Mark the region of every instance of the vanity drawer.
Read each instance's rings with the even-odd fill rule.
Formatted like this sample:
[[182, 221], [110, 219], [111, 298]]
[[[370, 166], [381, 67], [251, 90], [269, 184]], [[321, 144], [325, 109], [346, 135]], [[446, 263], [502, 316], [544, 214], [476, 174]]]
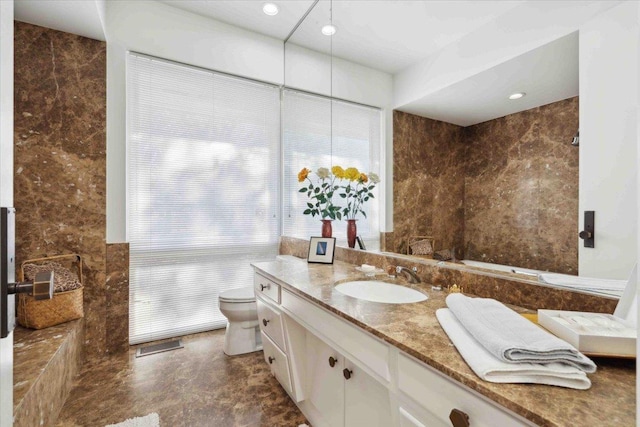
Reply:
[[266, 334], [262, 332], [262, 336], [264, 359], [269, 364], [271, 372], [289, 395], [293, 396], [293, 391], [292, 389], [287, 356], [282, 352]]
[[269, 336], [278, 347], [286, 352], [281, 313], [279, 311], [274, 309], [260, 299], [256, 298], [258, 317], [261, 331]]
[[256, 273], [254, 276], [254, 282], [255, 294], [258, 295], [264, 296], [268, 298], [278, 304], [280, 303], [280, 285], [277, 284], [261, 275]]
[[496, 406], [463, 386], [445, 377], [431, 368], [403, 354], [399, 354], [398, 365], [398, 388], [406, 396], [413, 400], [429, 414], [445, 425], [450, 425], [449, 416], [453, 409], [457, 409], [469, 415], [470, 424], [475, 427], [498, 427], [533, 426], [529, 422]]

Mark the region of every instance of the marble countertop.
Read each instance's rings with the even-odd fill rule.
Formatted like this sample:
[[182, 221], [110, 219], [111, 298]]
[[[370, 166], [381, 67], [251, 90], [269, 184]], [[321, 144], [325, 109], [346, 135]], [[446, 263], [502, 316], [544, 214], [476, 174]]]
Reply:
[[[338, 261], [333, 264], [309, 264], [304, 260], [282, 260], [254, 263], [254, 267], [268, 277], [284, 284], [286, 288], [334, 313], [436, 369], [448, 376], [540, 426], [567, 426], [571, 425], [596, 426], [634, 426], [636, 409], [635, 386], [635, 360], [611, 359], [594, 359], [598, 367], [597, 372], [589, 375], [593, 387], [585, 391], [535, 384], [499, 384], [483, 381], [471, 370], [459, 354], [436, 319], [435, 311], [445, 306], [446, 291], [434, 291], [428, 283], [409, 285], [401, 279], [396, 279], [396, 283], [415, 287], [428, 295], [429, 299], [423, 302], [408, 304], [386, 304], [369, 302], [345, 296], [334, 289], [336, 283], [365, 278], [364, 274], [356, 270], [354, 265]], [[385, 273], [377, 277], [385, 281], [389, 280]]]

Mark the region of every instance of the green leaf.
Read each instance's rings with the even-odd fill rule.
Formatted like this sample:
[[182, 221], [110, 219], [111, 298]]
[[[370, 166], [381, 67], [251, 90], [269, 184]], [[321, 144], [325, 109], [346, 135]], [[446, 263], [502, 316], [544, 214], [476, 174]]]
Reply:
[[336, 215], [339, 220], [343, 219], [342, 218], [342, 214], [338, 211], [337, 213], [336, 211]]
[[340, 197], [345, 198], [348, 196], [346, 194], [342, 194], [341, 192]]
[[311, 213], [313, 218], [314, 217], [316, 216], [316, 211], [312, 211]]
[[313, 208], [313, 204], [312, 204], [308, 202], [307, 201], [307, 205], [309, 208]]
[[315, 187], [314, 192], [316, 194], [318, 194], [320, 192], [320, 188], [319, 187]]
[[365, 202], [369, 200], [369, 197], [365, 197], [364, 200]]
[[331, 191], [326, 194], [327, 196], [327, 198], [331, 199], [333, 196], [333, 191]]
[[361, 211], [362, 215], [366, 218], [367, 217], [365, 212], [363, 211]]
[[303, 213], [304, 215], [308, 215], [311, 214], [311, 210], [310, 209], [306, 209]]
[[308, 191], [307, 196], [310, 197], [311, 197], [311, 191]]

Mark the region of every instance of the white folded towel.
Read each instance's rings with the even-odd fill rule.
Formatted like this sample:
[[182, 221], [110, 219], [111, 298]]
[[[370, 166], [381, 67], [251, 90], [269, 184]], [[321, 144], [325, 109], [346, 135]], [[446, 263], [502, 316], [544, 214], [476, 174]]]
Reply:
[[572, 366], [560, 363], [548, 363], [544, 364], [528, 363], [509, 363], [499, 360], [486, 350], [460, 323], [450, 310], [445, 308], [437, 310], [436, 315], [443, 328], [461, 355], [473, 371], [483, 380], [496, 383], [530, 383], [551, 385], [584, 390], [590, 388], [591, 383], [584, 371]]
[[465, 329], [495, 357], [507, 363], [527, 362], [532, 363], [551, 363], [558, 362], [574, 366], [588, 373], [595, 372], [597, 366], [591, 360], [578, 351], [575, 347], [538, 327], [523, 317], [494, 299], [472, 298], [459, 294], [449, 294], [446, 299], [447, 305], [453, 314]]
[[611, 291], [617, 295], [621, 295], [625, 288], [628, 282], [627, 280], [605, 279], [593, 278], [551, 273], [543, 273], [538, 275], [538, 282], [585, 290], [606, 291]]

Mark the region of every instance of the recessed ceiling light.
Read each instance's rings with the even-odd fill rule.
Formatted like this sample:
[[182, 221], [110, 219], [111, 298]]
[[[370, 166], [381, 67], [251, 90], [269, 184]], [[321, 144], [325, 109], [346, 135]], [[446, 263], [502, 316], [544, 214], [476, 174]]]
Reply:
[[279, 9], [277, 5], [273, 3], [265, 3], [263, 6], [263, 12], [267, 15], [272, 16], [276, 15], [279, 11]]
[[321, 30], [322, 34], [329, 36], [331, 36], [335, 34], [337, 30], [336, 27], [330, 24], [323, 26]]
[[514, 93], [509, 96], [509, 99], [514, 100], [519, 99], [525, 96], [527, 94], [523, 92], [517, 92], [519, 93]]

